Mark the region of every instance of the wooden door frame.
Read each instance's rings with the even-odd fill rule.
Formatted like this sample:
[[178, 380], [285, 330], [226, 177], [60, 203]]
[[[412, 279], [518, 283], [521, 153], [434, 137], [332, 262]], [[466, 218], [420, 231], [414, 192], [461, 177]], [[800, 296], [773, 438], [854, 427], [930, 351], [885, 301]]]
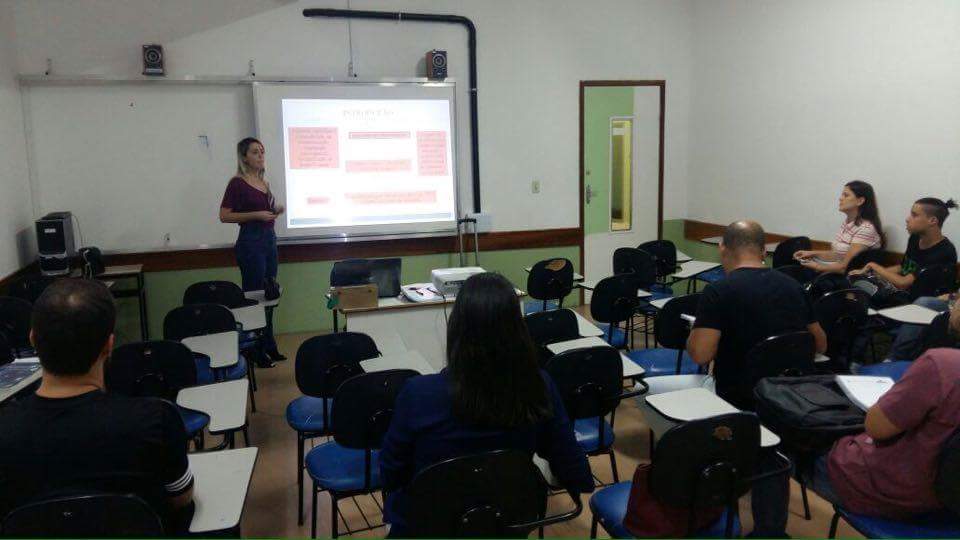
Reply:
[[603, 87], [646, 86], [659, 87], [659, 105], [660, 109], [659, 120], [658, 182], [657, 205], [658, 209], [657, 224], [657, 239], [662, 239], [663, 219], [664, 158], [665, 154], [665, 80], [581, 80], [579, 86], [579, 217], [580, 239], [580, 270], [584, 272], [585, 256], [584, 189], [584, 120], [585, 88], [590, 87]]

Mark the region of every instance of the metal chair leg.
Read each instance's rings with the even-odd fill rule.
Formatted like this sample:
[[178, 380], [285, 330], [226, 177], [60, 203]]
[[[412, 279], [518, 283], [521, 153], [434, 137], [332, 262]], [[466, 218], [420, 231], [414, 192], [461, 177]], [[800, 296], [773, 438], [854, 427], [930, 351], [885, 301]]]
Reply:
[[608, 451], [609, 455], [611, 464], [613, 483], [619, 483], [619, 477], [615, 455], [612, 448]]
[[311, 538], [316, 538], [317, 521], [318, 501], [318, 491], [316, 482], [312, 482], [312, 517], [311, 534]]
[[[248, 387], [248, 392], [250, 400], [251, 406], [251, 412], [255, 413], [257, 410], [255, 398], [254, 388], [251, 383]], [[250, 364], [248, 361], [248, 382], [250, 379]]]
[[298, 525], [303, 526], [303, 495], [304, 473], [304, 448], [305, 440], [302, 434], [299, 432], [297, 433], [298, 443], [297, 467], [298, 483]]
[[250, 445], [250, 441], [248, 432], [248, 428], [249, 427], [245, 426], [241, 429], [244, 439], [244, 446], [249, 447]]
[[331, 514], [332, 518], [331, 525], [331, 538], [338, 538], [338, 508], [337, 499], [332, 491], [330, 492], [331, 500]]
[[836, 534], [840, 517], [840, 513], [835, 510], [835, 512], [831, 521], [828, 537], [832, 539], [836, 537]]
[[811, 518], [810, 508], [809, 506], [807, 490], [805, 483], [801, 481], [800, 484], [802, 500], [804, 511], [804, 520], [810, 520]]
[[591, 523], [590, 538], [592, 539], [596, 539], [597, 535], [598, 525], [598, 519], [595, 514], [592, 518]]

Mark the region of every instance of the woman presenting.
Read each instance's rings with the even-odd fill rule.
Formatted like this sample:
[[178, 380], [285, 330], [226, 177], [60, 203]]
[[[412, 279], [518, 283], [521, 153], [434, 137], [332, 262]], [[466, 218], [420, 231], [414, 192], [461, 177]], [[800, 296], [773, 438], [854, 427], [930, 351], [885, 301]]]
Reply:
[[[275, 201], [268, 182], [264, 178], [264, 145], [256, 138], [246, 138], [237, 143], [237, 173], [229, 182], [222, 200], [219, 216], [222, 223], [238, 223], [240, 228], [235, 247], [235, 254], [242, 278], [243, 291], [262, 290], [266, 279], [276, 279], [278, 266], [278, 255], [274, 224], [276, 218], [284, 212], [284, 207]], [[267, 358], [261, 367], [273, 367], [273, 361], [286, 359], [278, 352], [271, 323], [265, 336], [265, 346]]]

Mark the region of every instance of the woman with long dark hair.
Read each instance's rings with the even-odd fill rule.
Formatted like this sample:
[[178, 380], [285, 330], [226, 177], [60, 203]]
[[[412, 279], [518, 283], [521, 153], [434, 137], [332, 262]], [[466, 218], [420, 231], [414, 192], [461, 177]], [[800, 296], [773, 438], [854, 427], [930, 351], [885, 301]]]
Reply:
[[838, 206], [841, 213], [845, 214], [845, 218], [833, 242], [829, 251], [798, 251], [793, 255], [802, 265], [818, 272], [841, 274], [845, 274], [849, 263], [857, 254], [869, 249], [880, 249], [886, 244], [874, 190], [869, 183], [859, 180], [855, 180], [845, 184], [840, 197]]
[[521, 449], [545, 458], [565, 488], [577, 494], [593, 491], [592, 477], [585, 454], [577, 442], [557, 389], [549, 376], [538, 368], [538, 356], [522, 317], [519, 301], [512, 284], [500, 274], [486, 273], [469, 277], [459, 293], [449, 318], [447, 333], [447, 368], [438, 374], [409, 379], [397, 399], [392, 422], [380, 455], [381, 475], [386, 495], [385, 518], [392, 524], [390, 536], [404, 536], [406, 514], [404, 490], [417, 472], [430, 465], [454, 457], [498, 449]]
[[[237, 143], [237, 170], [235, 176], [229, 181], [222, 200], [219, 215], [221, 223], [239, 223], [239, 233], [235, 246], [236, 259], [241, 273], [243, 291], [263, 290], [266, 279], [276, 279], [278, 266], [278, 255], [274, 224], [277, 217], [284, 212], [284, 207], [276, 202], [265, 178], [264, 145], [258, 140], [249, 136]], [[278, 352], [270, 323], [265, 336], [265, 352], [268, 357], [258, 361], [260, 367], [273, 367], [273, 361], [286, 359]]]

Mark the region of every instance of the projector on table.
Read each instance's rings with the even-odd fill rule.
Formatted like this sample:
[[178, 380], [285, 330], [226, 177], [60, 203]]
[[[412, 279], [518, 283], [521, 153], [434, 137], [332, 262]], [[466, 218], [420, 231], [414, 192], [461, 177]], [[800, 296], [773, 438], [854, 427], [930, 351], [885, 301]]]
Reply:
[[434, 287], [442, 296], [447, 297], [456, 296], [464, 282], [471, 276], [485, 272], [484, 268], [476, 267], [464, 267], [460, 268], [444, 268], [432, 270], [431, 275], [432, 283]]

